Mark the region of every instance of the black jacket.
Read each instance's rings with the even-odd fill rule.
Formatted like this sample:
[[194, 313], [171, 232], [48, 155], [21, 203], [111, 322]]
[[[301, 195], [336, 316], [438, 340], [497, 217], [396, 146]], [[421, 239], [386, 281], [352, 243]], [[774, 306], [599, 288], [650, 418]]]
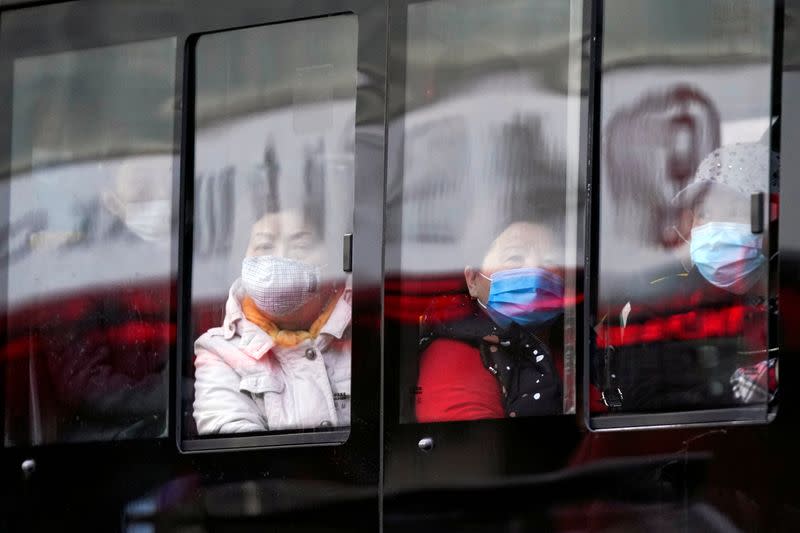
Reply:
[[[652, 295], [631, 293], [623, 340], [612, 335], [606, 342], [594, 343], [593, 366], [595, 382], [606, 396], [612, 409], [627, 412], [655, 412], [740, 406], [733, 395], [729, 380], [736, 369], [766, 358], [767, 301], [764, 297], [755, 295], [757, 289], [743, 295], [735, 295], [711, 285], [693, 268], [689, 273], [666, 275], [649, 281], [646, 286]], [[608, 327], [619, 331], [622, 325], [620, 314], [622, 306], [611, 306], [597, 314], [606, 314], [600, 334]], [[636, 327], [642, 336], [636, 339]]]
[[563, 331], [563, 320], [559, 318], [553, 323], [537, 330], [523, 328], [514, 323], [507, 327], [502, 327], [494, 321], [474, 301], [465, 304], [468, 310], [463, 317], [455, 320], [443, 321], [428, 313], [422, 319], [419, 345], [420, 353], [438, 338], [445, 338], [464, 342], [478, 349], [485, 368], [496, 377], [503, 393], [503, 404], [507, 415], [511, 417], [559, 414], [563, 412], [563, 387], [555, 362], [554, 345], [555, 353], [560, 355], [561, 349], [556, 332]]

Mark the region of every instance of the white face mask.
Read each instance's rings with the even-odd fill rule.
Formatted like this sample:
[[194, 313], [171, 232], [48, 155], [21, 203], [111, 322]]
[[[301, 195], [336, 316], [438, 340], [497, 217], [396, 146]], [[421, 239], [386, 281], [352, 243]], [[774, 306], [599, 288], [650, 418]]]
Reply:
[[311, 299], [319, 294], [321, 271], [319, 267], [293, 260], [280, 257], [266, 255], [244, 258], [242, 265], [242, 281], [244, 289], [260, 309], [272, 317], [278, 318], [286, 316], [296, 311]]
[[171, 202], [167, 200], [154, 200], [128, 203], [125, 209], [124, 222], [128, 229], [145, 241], [168, 241], [171, 233], [171, 215], [172, 209]]

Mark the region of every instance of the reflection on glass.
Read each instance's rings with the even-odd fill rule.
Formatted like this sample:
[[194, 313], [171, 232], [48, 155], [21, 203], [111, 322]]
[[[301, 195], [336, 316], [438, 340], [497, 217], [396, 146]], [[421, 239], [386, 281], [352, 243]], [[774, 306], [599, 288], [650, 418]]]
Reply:
[[171, 261], [173, 165], [174, 38], [14, 60], [13, 88], [12, 173], [3, 190], [9, 197], [8, 243], [4, 266], [8, 284], [8, 342], [4, 350], [6, 361], [6, 446], [72, 441], [93, 441], [157, 437], [166, 434], [168, 353], [176, 335], [169, 305], [175, 271]]
[[[770, 172], [777, 169], [777, 157], [769, 150], [772, 30], [772, 8], [756, 2], [679, 2], [675, 3], [614, 1], [606, 3], [602, 92], [602, 166], [600, 184], [598, 303], [591, 365], [597, 401], [592, 404], [593, 412], [649, 413], [760, 405], [761, 415], [730, 413], [729, 417], [762, 417], [777, 388], [777, 362], [768, 356], [767, 317], [770, 219], [763, 219], [764, 230], [751, 223], [751, 215], [763, 211], [769, 217]], [[629, 22], [617, 24], [623, 11]], [[740, 26], [745, 14], [749, 24]]]
[[390, 127], [404, 142], [390, 142], [386, 256], [387, 348], [400, 371], [400, 418], [402, 422], [435, 422], [560, 414], [574, 409], [574, 343], [575, 295], [577, 220], [577, 166], [567, 164], [568, 157], [576, 156], [580, 61], [580, 4], [527, 0], [494, 2], [444, 1], [415, 4], [408, 9], [404, 112]]
[[[344, 234], [352, 232], [357, 31], [355, 17], [343, 16], [227, 32], [200, 37], [197, 46], [197, 116], [195, 176], [195, 229], [193, 259], [192, 303], [196, 340], [192, 367], [184, 370], [188, 382], [182, 391], [186, 414], [184, 437], [350, 426], [351, 338], [351, 288], [349, 276], [343, 271], [342, 245]], [[272, 65], [267, 71], [257, 65]]]

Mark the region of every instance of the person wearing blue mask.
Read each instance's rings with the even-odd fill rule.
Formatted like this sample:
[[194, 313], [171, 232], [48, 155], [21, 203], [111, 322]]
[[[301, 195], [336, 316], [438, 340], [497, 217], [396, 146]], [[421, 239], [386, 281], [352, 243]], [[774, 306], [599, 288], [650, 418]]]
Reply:
[[[275, 149], [268, 143], [264, 157], [264, 165], [254, 176], [252, 193], [257, 220], [250, 227], [250, 237], [237, 277], [230, 287], [222, 326], [209, 329], [196, 340], [193, 415], [198, 434], [205, 435], [294, 430], [301, 428], [326, 430], [350, 425], [352, 288], [350, 278], [333, 259], [337, 252], [325, 235], [343, 235], [351, 205], [326, 203], [326, 178], [322, 145], [305, 148], [304, 179], [297, 180], [295, 173], [281, 173]], [[303, 145], [291, 144], [283, 149], [289, 153]]]
[[[691, 181], [673, 197], [672, 205], [677, 215], [671, 228], [684, 244], [675, 251], [683, 266], [649, 279], [644, 288], [639, 287], [620, 314], [619, 337], [625, 341], [606, 352], [609, 369], [602, 374], [615, 377], [615, 383], [602, 383], [603, 391], [619, 391], [617, 402], [608, 406], [616, 410], [652, 412], [733, 407], [767, 399], [772, 396], [767, 383], [770, 372], [777, 374], [776, 361], [770, 361], [767, 340], [767, 286], [770, 263], [768, 255], [768, 220], [763, 220], [764, 231], [751, 224], [753, 194], [766, 192], [777, 168], [777, 158], [765, 143], [738, 143], [724, 146], [713, 151], [699, 164]], [[646, 339], [636, 332], [651, 332]]]
[[764, 232], [754, 233], [751, 224], [751, 195], [766, 192], [771, 153], [766, 145], [753, 143], [740, 143], [716, 149], [700, 163], [692, 181], [674, 197], [672, 204], [683, 207], [679, 222], [674, 229], [688, 245], [691, 264], [707, 283], [728, 293], [739, 295], [761, 290], [757, 282], [765, 280], [766, 254]]
[[753, 230], [751, 195], [767, 192], [768, 179], [775, 180], [779, 161], [765, 143], [739, 143], [717, 149], [701, 162], [692, 182], [676, 196], [676, 202], [693, 205], [693, 209], [684, 215], [685, 220], [691, 219], [691, 229], [687, 241], [692, 268], [689, 272], [689, 278], [700, 276], [708, 285], [704, 293], [707, 299], [739, 306], [745, 310], [742, 325], [738, 334], [736, 354], [730, 359], [738, 361], [738, 366], [729, 379], [730, 388], [726, 387], [735, 402], [743, 404], [771, 401], [777, 388], [777, 359], [769, 357], [766, 335], [767, 309], [767, 287], [769, 264], [766, 232]]
[[560, 414], [563, 410], [562, 374], [564, 286], [561, 247], [557, 246], [552, 229], [547, 225], [525, 221], [516, 221], [507, 226], [492, 242], [480, 265], [465, 267], [464, 274], [469, 297], [460, 299], [454, 307], [463, 311], [456, 319], [441, 319], [433, 309], [423, 316], [420, 344], [421, 352], [415, 411], [418, 422], [445, 421]]
[[563, 277], [557, 266], [558, 260], [552, 255], [555, 249], [550, 230], [542, 226], [524, 222], [518, 222], [511, 225], [496, 239], [485, 258], [481, 268], [465, 267], [465, 276], [470, 295], [497, 323], [507, 326], [512, 322], [524, 327], [538, 327], [548, 324], [560, 316], [563, 310], [562, 302], [564, 289]]

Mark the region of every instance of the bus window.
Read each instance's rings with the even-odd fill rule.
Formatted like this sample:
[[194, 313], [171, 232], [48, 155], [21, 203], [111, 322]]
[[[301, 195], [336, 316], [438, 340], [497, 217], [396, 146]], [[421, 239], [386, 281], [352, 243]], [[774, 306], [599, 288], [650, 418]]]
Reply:
[[386, 344], [388, 364], [397, 369], [398, 413], [389, 414], [404, 423], [442, 422], [558, 415], [574, 412], [574, 342], [579, 211], [578, 200], [578, 162], [581, 42], [580, 38], [581, 10], [569, 2], [531, 1], [440, 1], [410, 4], [405, 18], [404, 85], [400, 93], [402, 114], [391, 123], [386, 227]]
[[191, 353], [184, 353], [181, 430], [185, 449], [329, 442], [343, 442], [349, 433], [351, 405], [351, 279], [343, 264], [343, 239], [353, 228], [355, 114], [357, 29], [355, 16], [339, 16], [200, 35], [195, 44], [194, 221], [191, 292]]
[[627, 2], [605, 2], [602, 51], [599, 200], [597, 207], [597, 289], [590, 336], [590, 376], [597, 394], [590, 406], [593, 428], [757, 420], [765, 421], [776, 396], [778, 367], [769, 326], [770, 283], [776, 271], [772, 228], [776, 225], [778, 156], [770, 147], [773, 31], [773, 7], [759, 2]]
[[5, 446], [18, 446], [65, 442], [152, 438], [166, 435], [168, 358], [176, 334], [170, 304], [175, 271], [170, 252], [173, 243], [174, 115], [175, 39], [169, 38], [13, 59], [10, 178], [1, 185], [9, 203], [3, 262], [7, 282], [6, 307], [8, 315], [5, 355]]

